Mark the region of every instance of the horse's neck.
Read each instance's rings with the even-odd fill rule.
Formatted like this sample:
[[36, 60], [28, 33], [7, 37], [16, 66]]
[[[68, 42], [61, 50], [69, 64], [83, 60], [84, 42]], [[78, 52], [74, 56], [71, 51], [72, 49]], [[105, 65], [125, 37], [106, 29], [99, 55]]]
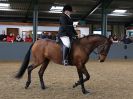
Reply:
[[91, 43], [86, 46], [86, 51], [88, 55], [98, 46], [94, 44], [92, 44]]
[[84, 53], [89, 54], [98, 46], [96, 44], [92, 44], [92, 43], [88, 41], [89, 42], [86, 42], [78, 40], [74, 42], [72, 46], [73, 46], [72, 49], [73, 50], [77, 50], [74, 48], [78, 48], [84, 51]]
[[102, 40], [101, 42], [101, 39], [98, 39], [92, 40], [88, 38], [84, 38], [80, 40], [79, 40], [78, 44], [79, 42], [79, 47], [80, 45], [82, 49], [83, 48], [87, 54], [89, 54], [96, 48], [101, 45], [106, 41]]

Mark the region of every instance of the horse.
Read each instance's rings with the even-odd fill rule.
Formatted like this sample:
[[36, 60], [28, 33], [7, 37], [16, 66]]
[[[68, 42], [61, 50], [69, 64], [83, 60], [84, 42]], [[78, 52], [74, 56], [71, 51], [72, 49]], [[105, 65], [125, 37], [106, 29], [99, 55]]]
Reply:
[[[89, 56], [93, 51], [96, 47], [98, 50], [99, 56], [99, 60], [100, 62], [104, 62], [106, 58], [109, 51], [110, 47], [112, 43], [110, 39], [104, 36], [100, 35], [90, 35], [85, 37], [77, 39], [72, 43], [71, 50], [69, 54], [70, 65], [72, 66], [76, 66], [77, 71], [79, 78], [79, 79], [73, 86], [73, 88], [78, 87], [76, 86], [81, 85], [82, 92], [83, 94], [90, 93], [85, 89], [84, 84], [84, 82], [88, 81], [90, 78], [90, 76], [87, 70], [85, 65], [88, 60], [89, 60]], [[29, 86], [31, 82], [31, 74], [32, 70], [41, 65], [41, 67], [38, 73], [39, 75], [40, 82], [42, 90], [46, 88], [44, 83], [43, 76], [44, 73], [50, 61], [52, 61], [57, 64], [61, 64], [62, 66], [62, 54], [61, 45], [52, 40], [46, 39], [42, 39], [34, 42], [30, 47], [26, 54], [23, 62], [17, 74], [16, 73], [16, 78], [21, 78], [27, 69], [28, 73], [28, 79], [26, 83], [25, 89], [27, 89]], [[32, 54], [33, 62], [31, 65], [28, 65], [30, 60], [30, 54]], [[84, 75], [85, 77], [82, 76]]]

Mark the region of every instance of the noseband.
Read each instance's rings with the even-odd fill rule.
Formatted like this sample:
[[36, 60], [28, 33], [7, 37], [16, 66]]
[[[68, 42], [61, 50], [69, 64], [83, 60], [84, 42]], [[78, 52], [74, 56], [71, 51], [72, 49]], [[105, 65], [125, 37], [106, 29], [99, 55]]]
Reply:
[[[106, 56], [106, 54], [105, 53], [101, 53], [102, 50], [104, 50], [104, 49], [106, 47], [104, 44], [97, 47], [97, 52], [94, 50], [93, 53], [97, 55], [103, 55]], [[99, 51], [99, 49], [101, 50]], [[101, 49], [100, 49], [101, 48]]]

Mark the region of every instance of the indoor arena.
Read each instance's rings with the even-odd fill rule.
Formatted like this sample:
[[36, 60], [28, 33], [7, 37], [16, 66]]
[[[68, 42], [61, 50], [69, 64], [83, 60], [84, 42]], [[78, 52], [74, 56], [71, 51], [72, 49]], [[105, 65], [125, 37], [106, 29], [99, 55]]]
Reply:
[[133, 35], [133, 0], [47, 0], [0, 0], [0, 99], [69, 99], [133, 99], [133, 83]]

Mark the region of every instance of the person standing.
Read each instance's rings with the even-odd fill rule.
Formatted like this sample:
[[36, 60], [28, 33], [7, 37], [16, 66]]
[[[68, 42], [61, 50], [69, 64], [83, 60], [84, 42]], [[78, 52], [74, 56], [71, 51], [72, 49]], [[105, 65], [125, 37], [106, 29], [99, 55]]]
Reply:
[[33, 41], [31, 36], [30, 35], [29, 33], [27, 36], [26, 34], [25, 42], [32, 42]]
[[65, 5], [63, 9], [62, 14], [59, 19], [60, 24], [58, 36], [61, 40], [63, 44], [62, 45], [63, 56], [62, 59], [63, 57], [62, 64], [66, 66], [67, 65], [69, 65], [68, 59], [68, 55], [70, 50], [71, 44], [72, 39], [76, 37], [77, 34], [75, 30], [73, 25], [73, 21], [70, 15], [71, 15], [72, 11], [72, 6], [70, 5]]
[[8, 42], [12, 42], [12, 43], [15, 41], [15, 37], [13, 33], [11, 33], [7, 36], [6, 41]]
[[23, 41], [19, 34], [16, 36], [16, 41], [18, 42], [22, 42]]

